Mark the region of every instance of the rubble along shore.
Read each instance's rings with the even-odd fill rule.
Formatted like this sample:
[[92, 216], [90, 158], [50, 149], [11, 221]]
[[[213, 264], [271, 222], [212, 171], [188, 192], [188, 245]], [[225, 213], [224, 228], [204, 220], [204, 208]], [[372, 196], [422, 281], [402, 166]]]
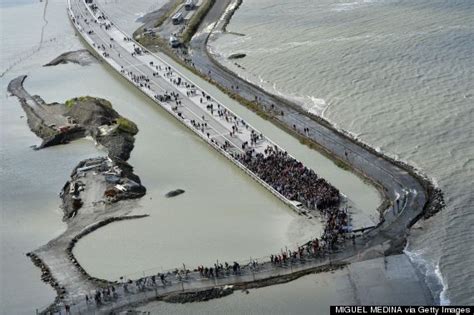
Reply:
[[76, 215], [78, 210], [83, 206], [85, 197], [81, 196], [86, 185], [95, 189], [103, 189], [104, 201], [111, 203], [126, 199], [133, 199], [142, 197], [147, 191], [141, 184], [139, 177], [133, 173], [133, 167], [125, 162], [129, 157], [134, 145], [134, 137], [138, 132], [138, 128], [134, 123], [118, 114], [107, 100], [88, 96], [72, 98], [63, 104], [59, 103], [46, 104], [40, 96], [31, 96], [22, 86], [27, 76], [19, 76], [11, 81], [7, 90], [18, 98], [27, 116], [27, 121], [31, 131], [44, 140], [38, 149], [69, 142], [89, 135], [99, 144], [106, 148], [108, 152], [108, 158], [100, 157], [81, 161], [72, 172], [71, 178], [64, 186], [60, 194], [65, 221]]
[[44, 141], [37, 149], [60, 144], [64, 144], [83, 137], [90, 136], [99, 144], [107, 148], [109, 157], [127, 161], [134, 146], [134, 137], [138, 132], [137, 126], [132, 122], [118, 114], [112, 107], [111, 103], [104, 99], [87, 96], [72, 98], [63, 103], [56, 103], [47, 104], [39, 95], [32, 96], [24, 89], [23, 84], [27, 76], [23, 75], [12, 80], [8, 86], [8, 91], [19, 99], [21, 105], [27, 116], [27, 122], [32, 132], [33, 132]]
[[38, 95], [31, 96], [22, 85], [27, 76], [23, 75], [12, 80], [7, 88], [10, 93], [17, 97], [27, 117], [27, 122], [30, 130], [43, 140], [38, 149], [60, 144], [64, 144], [77, 139], [90, 136], [106, 150], [109, 155], [81, 160], [73, 170], [70, 178], [59, 193], [62, 200], [63, 220], [67, 222], [66, 231], [46, 244], [27, 254], [32, 261], [42, 272], [41, 279], [52, 286], [58, 292], [54, 303], [43, 312], [54, 311], [58, 305], [81, 292], [108, 284], [108, 282], [91, 276], [86, 273], [72, 253], [74, 247], [79, 239], [101, 227], [112, 222], [142, 218], [149, 215], [130, 215], [137, 205], [134, 200], [146, 195], [146, 188], [142, 185], [139, 176], [133, 173], [133, 168], [127, 161], [134, 146], [134, 137], [138, 132], [137, 126], [131, 121], [119, 115], [108, 100], [88, 96], [72, 98], [64, 103], [54, 103], [48, 104]]
[[[396, 196], [403, 195], [403, 187], [416, 192], [407, 203], [419, 209], [418, 213], [412, 216], [407, 223], [408, 228], [422, 218], [426, 219], [434, 215], [445, 207], [444, 195], [440, 188], [436, 186], [431, 179], [418, 169], [404, 162], [390, 157], [376, 150], [369, 145], [355, 138], [345, 131], [337, 128], [330, 122], [323, 118], [310, 113], [288, 100], [270, 93], [258, 86], [242, 78], [215, 59], [208, 46], [209, 42], [227, 32], [226, 27], [241, 4], [242, 0], [224, 0], [214, 5], [215, 13], [204, 17], [201, 26], [214, 25], [212, 29], [208, 30], [201, 29], [184, 48], [187, 52], [184, 56], [180, 51], [170, 48], [161, 41], [151, 42], [140, 42], [143, 31], [139, 29], [133, 33], [135, 39], [151, 51], [156, 51], [157, 45], [160, 51], [196, 75], [213, 84], [230, 97], [290, 134], [299, 139], [301, 143], [327, 156], [338, 164], [373, 184], [379, 191], [385, 200], [378, 209], [381, 215], [396, 201]], [[394, 235], [404, 235], [405, 228], [400, 228], [403, 232], [394, 233]], [[310, 134], [303, 133], [305, 129], [315, 131]], [[390, 179], [395, 177], [397, 181]]]

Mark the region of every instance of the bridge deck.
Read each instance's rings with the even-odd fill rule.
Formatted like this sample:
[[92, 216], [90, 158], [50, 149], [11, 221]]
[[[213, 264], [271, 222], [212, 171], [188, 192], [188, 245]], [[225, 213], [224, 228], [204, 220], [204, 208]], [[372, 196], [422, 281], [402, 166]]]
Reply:
[[[81, 0], [73, 0], [70, 4], [69, 14], [73, 19], [76, 28], [87, 42], [100, 54], [104, 57], [104, 60], [138, 88], [200, 137], [225, 156], [294, 210], [309, 217], [319, 215], [313, 211], [310, 216], [308, 210], [294, 201], [289, 200], [257, 176], [235, 158], [234, 154], [242, 154], [249, 150], [264, 154], [267, 147], [276, 147], [280, 150], [284, 150], [225, 106], [212, 97], [207, 91], [199, 86], [161, 58], [151, 53], [130, 38], [109, 20], [103, 18], [104, 14], [98, 9], [92, 9]], [[163, 101], [157, 98], [164, 95], [172, 95], [171, 100]], [[252, 133], [258, 138], [254, 144], [251, 140]], [[141, 53], [136, 53], [138, 48]]]

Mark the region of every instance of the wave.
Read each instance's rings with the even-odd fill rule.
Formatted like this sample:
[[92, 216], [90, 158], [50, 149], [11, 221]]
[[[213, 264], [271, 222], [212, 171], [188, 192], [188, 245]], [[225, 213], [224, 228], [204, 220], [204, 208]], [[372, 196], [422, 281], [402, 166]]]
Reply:
[[[213, 44], [208, 43], [208, 51], [219, 63], [231, 71], [237, 76], [242, 79], [258, 86], [270, 94], [274, 94], [293, 102], [299, 105], [309, 113], [323, 118], [333, 126], [337, 131], [350, 137], [362, 144], [373, 149], [377, 152], [386, 156], [391, 159], [407, 166], [418, 176], [431, 183], [434, 188], [440, 188], [439, 184], [436, 178], [426, 175], [422, 168], [413, 161], [402, 157], [394, 153], [390, 152], [361, 139], [361, 135], [355, 134], [339, 127], [337, 123], [330, 119], [325, 114], [330, 105], [324, 99], [309, 95], [304, 96], [285, 91], [285, 93], [276, 83], [272, 83], [261, 76], [250, 71], [234, 62], [229, 62], [221, 48], [215, 45], [215, 41], [221, 34], [215, 34]], [[246, 36], [236, 40], [242, 41], [251, 40], [251, 36]], [[278, 47], [269, 49], [280, 49]]]
[[407, 256], [418, 271], [423, 275], [425, 283], [431, 292], [436, 304], [443, 305], [445, 306], [450, 305], [450, 301], [447, 295], [448, 287], [441, 272], [439, 265], [439, 261], [435, 263], [429, 261], [425, 258], [423, 250], [408, 251], [409, 243], [408, 243], [403, 251]]
[[447, 295], [448, 287], [448, 286], [443, 277], [438, 263], [435, 268], [435, 273], [439, 280], [441, 284], [443, 289], [441, 291], [439, 297], [440, 301], [440, 305], [442, 305], [446, 306], [450, 305], [450, 301]]
[[341, 3], [335, 4], [332, 10], [333, 11], [339, 12], [343, 11], [352, 10], [357, 8], [363, 5], [367, 5], [372, 3], [379, 2], [376, 0], [357, 0], [357, 1]]

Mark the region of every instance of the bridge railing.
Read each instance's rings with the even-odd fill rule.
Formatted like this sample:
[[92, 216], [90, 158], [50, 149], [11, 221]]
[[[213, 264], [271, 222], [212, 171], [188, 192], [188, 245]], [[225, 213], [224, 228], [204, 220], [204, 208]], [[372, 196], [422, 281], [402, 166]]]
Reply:
[[[248, 175], [264, 187], [294, 211], [299, 214], [308, 215], [307, 211], [299, 207], [292, 201], [288, 199], [270, 185], [264, 181], [239, 161], [226, 151], [213, 142], [212, 142], [202, 134], [198, 133], [191, 125], [185, 122], [174, 112], [161, 104], [159, 105], [166, 110], [182, 123], [215, 149], [222, 154]], [[88, 44], [97, 51], [100, 56], [121, 75], [130, 82], [135, 85], [135, 83], [127, 76], [120, 72], [120, 68], [119, 65], [112, 62], [107, 58], [103, 57], [101, 53], [94, 47], [92, 39], [90, 39], [76, 23], [73, 23], [76, 28]], [[189, 79], [178, 70], [166, 61], [155, 54], [154, 54], [137, 42], [132, 41], [138, 46], [164, 64], [173, 68], [175, 72], [179, 74], [183, 78], [194, 85], [199, 89], [207, 94], [207, 91]], [[100, 22], [89, 7], [84, 0], [77, 0], [84, 4], [88, 12], [93, 16], [96, 21]], [[143, 93], [154, 101], [158, 103], [151, 92], [139, 88]], [[69, 0], [69, 16], [72, 18], [77, 18], [74, 13], [71, 4]], [[273, 145], [277, 146], [280, 150], [284, 150], [268, 138], [264, 138]], [[127, 37], [127, 34], [118, 28], [116, 24], [112, 25], [125, 36], [123, 37]], [[221, 105], [236, 117], [239, 117], [232, 111], [225, 106]], [[257, 132], [258, 130], [246, 122], [249, 127]], [[96, 9], [100, 11], [100, 8]]]
[[[330, 256], [322, 256], [313, 257], [309, 256], [303, 259], [290, 259], [284, 264], [271, 264], [269, 256], [240, 261], [241, 269], [240, 274], [234, 274], [233, 270], [218, 277], [208, 277], [202, 276], [197, 271], [177, 278], [173, 270], [160, 271], [175, 279], [167, 279], [163, 285], [158, 284], [160, 277], [156, 278], [154, 283], [149, 275], [141, 278], [144, 284], [139, 284], [135, 281], [129, 281], [134, 274], [126, 276], [114, 283], [115, 291], [108, 297], [101, 298], [101, 302], [98, 306], [94, 299], [94, 295], [97, 291], [90, 292], [70, 297], [66, 301], [60, 302], [53, 308], [47, 307], [39, 309], [38, 312], [56, 314], [64, 313], [66, 304], [70, 307], [69, 314], [80, 314], [89, 313], [94, 310], [99, 310], [103, 308], [115, 308], [135, 302], [143, 301], [159, 295], [171, 292], [210, 287], [217, 285], [235, 284], [263, 279], [273, 276], [292, 273], [296, 269], [303, 267], [307, 268], [308, 264], [319, 265], [330, 263]], [[259, 178], [229, 154], [216, 145], [207, 141], [212, 146], [227, 157], [257, 181], [271, 191], [278, 197], [288, 204], [288, 200]], [[70, 17], [75, 18], [70, 1], [68, 0]], [[89, 44], [93, 41], [78, 29]], [[161, 58], [154, 56], [165, 63]], [[257, 260], [257, 265], [252, 263]], [[89, 297], [88, 303], [85, 296]], [[142, 91], [149, 96], [146, 92]]]
[[36, 314], [66, 314], [66, 305], [68, 305], [70, 315], [81, 314], [86, 314], [115, 309], [136, 303], [147, 301], [164, 294], [175, 292], [204, 289], [214, 287], [230, 286], [248, 282], [253, 282], [271, 277], [276, 277], [293, 273], [295, 271], [330, 264], [330, 256], [326, 254], [316, 255], [308, 254], [301, 258], [288, 258], [285, 263], [274, 264], [270, 262], [270, 256], [238, 261], [241, 270], [234, 272], [231, 267], [228, 272], [220, 271], [218, 277], [206, 277], [193, 270], [186, 276], [182, 270], [177, 269], [182, 273], [181, 277], [176, 274], [176, 269], [171, 269], [159, 272], [166, 275], [164, 284], [157, 275], [153, 283], [151, 275], [146, 276], [132, 281], [126, 275], [119, 280], [114, 282], [114, 292], [110, 291], [110, 296], [102, 295], [100, 302], [95, 301], [94, 296], [99, 289], [85, 294], [75, 296], [51, 306], [45, 306], [36, 310]]

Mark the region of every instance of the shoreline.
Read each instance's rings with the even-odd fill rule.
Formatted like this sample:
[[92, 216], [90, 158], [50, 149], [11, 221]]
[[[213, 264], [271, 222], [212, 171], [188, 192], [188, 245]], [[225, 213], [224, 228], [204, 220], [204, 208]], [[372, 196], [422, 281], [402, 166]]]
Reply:
[[[374, 240], [378, 237], [375, 235], [374, 234], [376, 233], [370, 233], [370, 232], [366, 235], [370, 236], [368, 237], [373, 239], [367, 243], [369, 244], [371, 243], [373, 247], [377, 242], [378, 244], [378, 240]], [[385, 253], [393, 249], [392, 246], [395, 242], [396, 241], [392, 240], [394, 242], [389, 246], [387, 247], [383, 246], [381, 247], [384, 248]], [[408, 225], [410, 226], [418, 219], [412, 219]], [[292, 131], [293, 134], [301, 136], [298, 132], [294, 131]], [[382, 226], [384, 222], [380, 222], [382, 223], [377, 227], [381, 227]], [[317, 145], [321, 145], [321, 149], [325, 147], [320, 144]], [[399, 245], [395, 246], [398, 247], [399, 247]], [[291, 128], [290, 129], [291, 131]], [[383, 237], [382, 238], [383, 240]], [[373, 253], [372, 254], [373, 256]]]
[[149, 215], [129, 215], [136, 207], [135, 200], [145, 196], [146, 190], [139, 178], [133, 171], [133, 167], [126, 162], [134, 146], [134, 137], [138, 130], [134, 123], [119, 115], [112, 107], [111, 103], [103, 99], [89, 97], [81, 97], [68, 100], [64, 104], [58, 103], [46, 104], [39, 95], [31, 96], [23, 86], [26, 74], [12, 80], [8, 86], [8, 91], [17, 98], [27, 117], [27, 123], [31, 131], [44, 140], [38, 149], [67, 143], [89, 135], [99, 144], [107, 149], [107, 157], [89, 158], [78, 162], [60, 193], [62, 204], [63, 220], [67, 225], [66, 230], [46, 244], [26, 254], [41, 271], [41, 280], [51, 286], [57, 293], [54, 301], [41, 313], [54, 312], [63, 304], [75, 296], [80, 296], [94, 289], [110, 286], [112, 282], [91, 276], [82, 267], [73, 253], [74, 246], [81, 238], [110, 223], [119, 221], [144, 218]]
[[[208, 48], [208, 42], [211, 37], [227, 32], [226, 27], [241, 4], [243, 0], [227, 0], [227, 5], [214, 6], [211, 10], [217, 7], [221, 10], [218, 21], [208, 20], [206, 15], [201, 22], [201, 25], [215, 25], [208, 33], [202, 33], [202, 27], [195, 33], [188, 47], [192, 52], [187, 55], [177, 54], [175, 50], [170, 48], [163, 39], [159, 38], [154, 42], [147, 42], [147, 47], [153, 51], [158, 47], [160, 51], [196, 75], [219, 88], [222, 92], [265, 119], [270, 121], [278, 127], [296, 138], [303, 144], [318, 151], [332, 160], [339, 166], [352, 172], [364, 180], [373, 184], [381, 194], [384, 200], [378, 209], [382, 217], [383, 211], [394, 205], [393, 198], [389, 198], [383, 184], [367, 173], [354, 166], [342, 154], [336, 154], [323, 144], [293, 128], [285, 121], [285, 117], [280, 117], [272, 107], [271, 100], [281, 104], [282, 109], [288, 108], [294, 115], [301, 116], [300, 122], [307, 117], [344, 139], [368, 151], [373, 155], [386, 161], [405, 171], [423, 187], [427, 201], [424, 205], [422, 213], [412, 220], [409, 227], [416, 223], [422, 216], [425, 220], [437, 213], [445, 206], [443, 192], [423, 171], [408, 163], [387, 155], [377, 150], [370, 145], [353, 136], [351, 133], [336, 127], [329, 120], [306, 111], [296, 104], [280, 96], [272, 94], [261, 87], [245, 80], [214, 59]], [[242, 89], [238, 90], [230, 88], [232, 83], [239, 82], [252, 88], [255, 94], [263, 95], [263, 101], [259, 98], [256, 100], [250, 97], [248, 92], [242, 94]], [[140, 28], [133, 33], [134, 37], [141, 37]], [[214, 76], [215, 70], [222, 72], [227, 75]]]
[[[432, 207], [431, 211], [427, 211], [422, 215], [426, 219], [434, 215], [444, 207], [444, 200], [443, 193], [431, 179], [419, 169], [406, 162], [391, 157], [377, 150], [370, 145], [358, 139], [348, 132], [343, 129], [335, 127], [332, 122], [321, 116], [305, 111], [299, 106], [280, 96], [272, 94], [263, 88], [241, 77], [215, 59], [208, 48], [208, 42], [211, 36], [218, 36], [222, 33], [228, 33], [226, 29], [232, 18], [243, 2], [243, 0], [231, 0], [227, 8], [222, 14], [221, 18], [209, 33], [205, 40], [205, 52], [209, 59], [215, 65], [234, 76], [237, 79], [244, 81], [256, 89], [273, 97], [278, 99], [286, 105], [295, 109], [300, 113], [307, 116], [321, 124], [344, 136], [356, 144], [363, 147], [372, 153], [407, 171], [422, 183], [429, 196], [432, 196], [429, 201], [438, 199], [441, 205]], [[362, 172], [353, 168], [341, 158], [331, 153], [328, 149], [298, 132], [293, 129], [288, 128], [288, 126], [276, 120], [270, 114], [270, 120], [274, 123], [279, 125], [286, 131], [294, 136], [302, 142], [312, 148], [311, 144], [316, 145], [319, 152], [328, 154], [331, 159], [340, 161], [352, 171], [366, 179], [377, 186], [381, 185]], [[223, 87], [223, 82], [215, 81], [200, 72], [202, 77], [221, 88], [228, 95], [245, 99], [244, 106], [249, 100], [235, 92]], [[262, 107], [264, 112], [268, 112], [264, 104], [253, 103]], [[306, 139], [312, 141], [308, 144], [304, 143]], [[181, 59], [179, 63], [184, 64]], [[165, 49], [164, 54], [168, 53]], [[184, 63], [186, 67], [190, 66]], [[417, 220], [410, 225], [415, 224]]]
[[[214, 59], [207, 46], [209, 38], [214, 35], [227, 32], [226, 27], [242, 1], [238, 0], [228, 4], [228, 10], [223, 11], [220, 23], [220, 29], [215, 26], [207, 35], [196, 34], [191, 41], [191, 46], [201, 54], [206, 55], [207, 59], [203, 63], [204, 65], [200, 69], [194, 65], [195, 58], [187, 59], [176, 53], [167, 46], [163, 47], [163, 42], [158, 42], [159, 50], [198, 76], [217, 86], [223, 92], [266, 119], [270, 120], [277, 126], [296, 137], [302, 143], [324, 154], [334, 160], [342, 162], [344, 168], [349, 166], [340, 156], [334, 154], [325, 147], [293, 130], [289, 125], [276, 119], [272, 113], [267, 110], [267, 106], [254, 102], [230, 89], [229, 84], [225, 87], [225, 79], [220, 78], [216, 79], [208, 77], [208, 71], [213, 65], [237, 79], [243, 81], [257, 90], [265, 94], [272, 94], [258, 86], [241, 78], [223, 65]], [[270, 95], [286, 105], [295, 109], [300, 114], [314, 120], [346, 138], [353, 143], [369, 151], [375, 156], [383, 159], [405, 171], [421, 185], [427, 201], [421, 206], [422, 210], [407, 223], [407, 234], [412, 226], [421, 219], [427, 219], [443, 209], [445, 205], [443, 193], [436, 183], [421, 170], [407, 162], [399, 160], [395, 157], [387, 155], [352, 135], [351, 133], [336, 127], [326, 119], [302, 110], [299, 106], [293, 106], [290, 101], [274, 95]], [[382, 217], [383, 211], [393, 204], [387, 196], [387, 191], [380, 182], [376, 181], [368, 174], [353, 167], [349, 167], [352, 172], [375, 185], [385, 198], [385, 202], [380, 205], [379, 210]], [[402, 252], [406, 245], [406, 237], [403, 236], [395, 252]], [[204, 35], [204, 46], [200, 41]]]

